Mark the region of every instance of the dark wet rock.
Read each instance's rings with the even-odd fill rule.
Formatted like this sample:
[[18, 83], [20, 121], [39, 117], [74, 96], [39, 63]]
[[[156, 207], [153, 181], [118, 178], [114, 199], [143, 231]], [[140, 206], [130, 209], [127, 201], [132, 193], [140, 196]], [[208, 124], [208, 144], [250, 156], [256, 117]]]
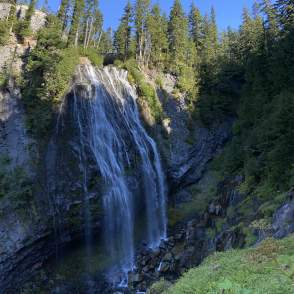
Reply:
[[172, 262], [173, 258], [172, 254], [169, 252], [165, 254], [163, 258], [163, 261], [168, 262]]
[[141, 275], [138, 273], [130, 273], [129, 276], [129, 283], [140, 283], [143, 279], [142, 275]]
[[294, 192], [290, 192], [288, 197], [293, 199], [288, 201], [288, 202], [278, 209], [273, 218], [273, 222], [272, 227], [274, 231], [273, 237], [278, 238], [282, 238], [292, 233], [294, 233]]
[[208, 213], [212, 215], [219, 216], [222, 214], [222, 209], [221, 205], [212, 203], [212, 204], [209, 205], [208, 209]]

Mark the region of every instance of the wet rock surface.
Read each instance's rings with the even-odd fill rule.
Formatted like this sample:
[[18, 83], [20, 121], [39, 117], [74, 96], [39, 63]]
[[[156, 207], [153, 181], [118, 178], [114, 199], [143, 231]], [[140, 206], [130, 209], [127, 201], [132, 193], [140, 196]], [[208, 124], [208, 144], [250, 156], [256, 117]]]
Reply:
[[288, 195], [289, 201], [283, 205], [283, 206], [278, 209], [273, 218], [273, 222], [272, 227], [274, 232], [273, 235], [276, 238], [282, 238], [292, 233], [294, 233], [294, 191], [292, 191], [288, 193]]

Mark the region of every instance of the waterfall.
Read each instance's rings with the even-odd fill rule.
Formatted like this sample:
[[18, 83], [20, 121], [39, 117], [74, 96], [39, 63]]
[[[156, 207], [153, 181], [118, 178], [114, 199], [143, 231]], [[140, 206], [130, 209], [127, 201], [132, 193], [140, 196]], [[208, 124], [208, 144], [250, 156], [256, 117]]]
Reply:
[[[141, 124], [136, 102], [137, 97], [135, 89], [128, 83], [126, 71], [117, 69], [113, 67], [106, 67], [102, 69], [96, 69], [91, 66], [84, 66], [81, 70], [81, 74], [88, 84], [87, 96], [80, 98], [80, 92], [76, 89], [73, 98], [73, 116], [79, 133], [80, 157], [84, 157], [85, 153], [89, 152], [96, 166], [103, 183], [102, 193], [105, 217], [104, 222], [106, 246], [109, 254], [115, 262], [121, 285], [127, 281], [127, 273], [134, 268], [135, 233], [138, 214], [137, 210], [139, 206], [143, 209], [146, 238], [150, 248], [156, 248], [166, 236], [165, 182], [158, 151], [155, 143], [145, 130]], [[88, 197], [86, 195], [86, 218], [90, 220]], [[127, 175], [130, 170], [134, 170], [132, 176]], [[138, 186], [131, 181], [131, 177], [135, 178], [135, 182]], [[90, 229], [86, 229], [87, 235]]]

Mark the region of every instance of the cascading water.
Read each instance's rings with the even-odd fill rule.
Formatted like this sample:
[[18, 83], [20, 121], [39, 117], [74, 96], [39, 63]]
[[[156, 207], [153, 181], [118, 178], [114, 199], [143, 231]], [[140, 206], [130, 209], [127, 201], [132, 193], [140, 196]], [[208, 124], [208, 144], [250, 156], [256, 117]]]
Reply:
[[[79, 132], [80, 155], [82, 158], [86, 149], [91, 153], [98, 171], [103, 182], [102, 192], [105, 215], [105, 221], [104, 225], [106, 246], [116, 266], [116, 277], [122, 285], [127, 282], [127, 273], [134, 268], [134, 236], [138, 202], [145, 212], [145, 224], [148, 244], [152, 248], [157, 247], [166, 236], [165, 193], [164, 177], [161, 166], [159, 154], [155, 143], [148, 135], [141, 124], [136, 103], [136, 94], [134, 89], [127, 80], [127, 72], [113, 67], [107, 67], [97, 70], [90, 66], [84, 66], [82, 73], [84, 79], [91, 84], [88, 88], [86, 97], [79, 97], [79, 92], [75, 92], [73, 104], [74, 119]], [[129, 180], [128, 172], [136, 166], [136, 180], [138, 187], [133, 187]], [[86, 220], [91, 218], [86, 195]]]

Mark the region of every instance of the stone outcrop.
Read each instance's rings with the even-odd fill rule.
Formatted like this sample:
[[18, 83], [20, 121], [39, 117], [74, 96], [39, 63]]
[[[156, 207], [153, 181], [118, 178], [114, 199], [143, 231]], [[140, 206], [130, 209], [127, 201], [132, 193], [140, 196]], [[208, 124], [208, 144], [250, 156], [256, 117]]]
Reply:
[[283, 206], [278, 209], [273, 218], [273, 222], [272, 226], [273, 230], [274, 231], [273, 236], [277, 238], [282, 238], [292, 233], [294, 233], [294, 191], [292, 191], [288, 193], [288, 195], [289, 201], [283, 205]]
[[[18, 43], [16, 36], [12, 33], [10, 36], [8, 43], [4, 46], [0, 46], [0, 73], [2, 73], [6, 68], [10, 68], [11, 75], [18, 78], [21, 74], [25, 63], [25, 60], [29, 53], [31, 49], [36, 46], [36, 41], [33, 37], [25, 38], [23, 44]], [[34, 34], [42, 28], [46, 23], [47, 14], [39, 10], [36, 10], [31, 20], [31, 29]], [[7, 19], [10, 10], [11, 4], [7, 3], [0, 3], [0, 20]], [[19, 20], [24, 19], [26, 11], [29, 7], [25, 5], [17, 5], [16, 10], [16, 14]]]
[[[46, 13], [39, 10], [36, 10], [31, 20], [31, 28], [34, 34], [36, 32], [44, 26], [46, 22]], [[0, 3], [0, 20], [7, 19], [9, 15], [11, 4], [7, 3]], [[26, 5], [17, 5], [16, 8], [16, 14], [19, 20], [20, 20], [24, 19], [28, 6]]]
[[169, 179], [170, 190], [174, 193], [178, 192], [182, 193], [184, 188], [198, 182], [201, 178], [209, 163], [222, 149], [225, 143], [230, 139], [233, 119], [229, 118], [221, 123], [217, 123], [209, 128], [194, 120], [189, 113], [185, 95], [175, 96], [173, 92], [175, 88], [175, 80], [171, 75], [166, 75], [160, 88], [157, 88], [157, 93], [163, 108], [165, 114], [167, 118], [163, 121], [164, 134], [160, 131], [156, 133], [157, 141], [161, 150], [162, 156], [166, 166], [168, 181]]
[[8, 90], [0, 91], [0, 156], [4, 157], [6, 156], [11, 159], [11, 167], [12, 169], [18, 166], [23, 166], [28, 167], [30, 159], [29, 151], [33, 144], [33, 140], [29, 137], [26, 130], [25, 121], [25, 116], [23, 107], [21, 103], [21, 98], [19, 89], [12, 87]]

